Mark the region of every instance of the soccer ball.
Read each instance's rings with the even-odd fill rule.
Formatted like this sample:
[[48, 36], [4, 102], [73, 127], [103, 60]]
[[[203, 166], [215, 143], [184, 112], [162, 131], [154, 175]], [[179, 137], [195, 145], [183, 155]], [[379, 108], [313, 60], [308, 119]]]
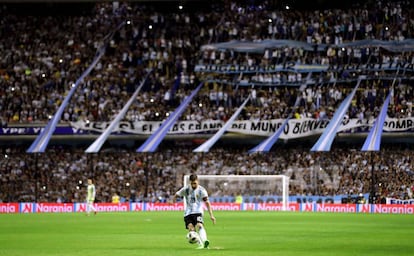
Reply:
[[194, 231], [190, 231], [187, 235], [186, 237], [189, 243], [193, 244], [198, 242], [199, 238], [199, 237], [198, 233]]

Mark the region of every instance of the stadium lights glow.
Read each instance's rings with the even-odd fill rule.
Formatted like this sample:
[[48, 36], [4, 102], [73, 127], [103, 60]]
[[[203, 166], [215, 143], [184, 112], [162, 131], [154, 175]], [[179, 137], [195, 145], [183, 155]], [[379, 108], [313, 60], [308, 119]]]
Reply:
[[199, 103], [199, 107], [203, 107], [203, 104], [201, 103]]
[[272, 23], [272, 19], [270, 17], [268, 20], [269, 23]]
[[79, 180], [78, 183], [81, 184], [83, 183], [82, 180]]
[[130, 183], [128, 182], [125, 184], [128, 188], [130, 185]]
[[182, 10], [184, 8], [182, 7], [184, 6], [180, 5], [178, 6], [179, 10]]
[[289, 10], [290, 8], [287, 4], [285, 7], [286, 10]]
[[152, 25], [150, 25], [147, 27], [151, 30], [153, 28]]
[[156, 112], [155, 115], [156, 116], [158, 117], [159, 116], [159, 112]]
[[46, 76], [46, 74], [42, 73], [42, 78], [45, 78]]
[[126, 22], [127, 25], [130, 25], [131, 23], [130, 19], [129, 21], [128, 19]]
[[13, 87], [11, 87], [11, 91], [14, 91], [16, 89]]
[[165, 114], [166, 116], [167, 117], [171, 114], [168, 112]]
[[8, 155], [6, 154], [3, 156], [6, 158], [8, 158]]
[[59, 59], [59, 63], [63, 63], [63, 59]]
[[76, 86], [74, 82], [72, 85], [72, 87], [75, 87]]
[[48, 115], [48, 118], [49, 120], [52, 119], [52, 115]]
[[151, 97], [150, 102], [153, 103], [154, 101], [153, 97], [152, 99]]

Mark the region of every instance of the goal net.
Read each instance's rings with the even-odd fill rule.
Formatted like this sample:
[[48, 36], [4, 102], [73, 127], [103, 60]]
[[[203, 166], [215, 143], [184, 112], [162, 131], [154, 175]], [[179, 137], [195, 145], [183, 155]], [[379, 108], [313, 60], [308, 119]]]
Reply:
[[[282, 210], [288, 210], [289, 182], [289, 177], [284, 175], [198, 175], [199, 183], [202, 186], [208, 191], [210, 200], [212, 202], [235, 202], [238, 195], [241, 195], [244, 203], [259, 203], [263, 202], [282, 203]], [[184, 175], [184, 186], [189, 185], [189, 175]]]

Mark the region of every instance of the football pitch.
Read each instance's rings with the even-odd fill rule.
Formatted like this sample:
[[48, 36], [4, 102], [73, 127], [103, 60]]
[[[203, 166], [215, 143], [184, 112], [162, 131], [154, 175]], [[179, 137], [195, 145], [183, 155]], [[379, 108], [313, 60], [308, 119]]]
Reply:
[[217, 224], [213, 225], [207, 214], [205, 218], [206, 228], [211, 244], [209, 249], [196, 250], [194, 245], [189, 244], [186, 240], [182, 212], [125, 212], [99, 213], [88, 217], [83, 213], [0, 214], [0, 255], [15, 256], [38, 256], [43, 255], [70, 256], [130, 256], [134, 255], [157, 256], [175, 255], [180, 256], [193, 255], [284, 255], [304, 255], [308, 256], [319, 255], [388, 255], [414, 255], [414, 216], [410, 215], [339, 213], [269, 212], [227, 212], [216, 211]]

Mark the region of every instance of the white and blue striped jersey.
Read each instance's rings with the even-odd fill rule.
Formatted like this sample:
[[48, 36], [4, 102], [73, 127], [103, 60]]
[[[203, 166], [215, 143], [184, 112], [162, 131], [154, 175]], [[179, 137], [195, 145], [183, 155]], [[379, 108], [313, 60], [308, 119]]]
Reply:
[[203, 202], [205, 201], [202, 199], [208, 197], [208, 194], [205, 188], [199, 185], [198, 185], [196, 189], [192, 189], [191, 185], [187, 185], [179, 190], [176, 194], [181, 197], [185, 200], [186, 206], [184, 214], [184, 216], [191, 214], [199, 213], [203, 214]]

